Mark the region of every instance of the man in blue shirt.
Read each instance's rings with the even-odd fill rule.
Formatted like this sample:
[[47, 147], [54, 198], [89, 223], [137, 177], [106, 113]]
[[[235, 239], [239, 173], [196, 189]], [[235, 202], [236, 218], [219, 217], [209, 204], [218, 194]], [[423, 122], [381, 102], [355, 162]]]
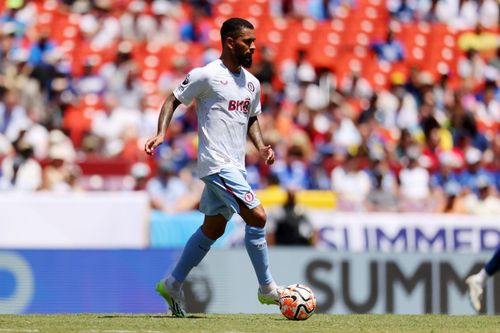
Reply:
[[394, 35], [392, 31], [388, 31], [386, 40], [384, 41], [376, 42], [372, 44], [372, 49], [377, 56], [379, 60], [391, 62], [395, 62], [403, 60], [405, 58], [404, 49], [402, 45], [398, 40], [394, 39]]

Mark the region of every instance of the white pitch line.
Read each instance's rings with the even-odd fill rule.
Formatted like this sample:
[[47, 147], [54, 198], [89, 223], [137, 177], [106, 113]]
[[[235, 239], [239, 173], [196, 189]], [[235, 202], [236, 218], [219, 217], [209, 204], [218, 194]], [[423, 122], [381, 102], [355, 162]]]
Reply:
[[0, 332], [41, 332], [37, 329], [23, 329], [5, 328], [0, 328]]

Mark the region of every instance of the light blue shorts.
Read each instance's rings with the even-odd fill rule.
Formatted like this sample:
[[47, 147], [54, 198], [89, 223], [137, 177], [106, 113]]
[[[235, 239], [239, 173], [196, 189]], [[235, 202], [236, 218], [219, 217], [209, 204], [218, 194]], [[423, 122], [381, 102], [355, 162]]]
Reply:
[[213, 216], [218, 214], [222, 215], [228, 220], [236, 213], [240, 212], [239, 202], [243, 204], [250, 209], [257, 207], [260, 203], [255, 194], [246, 180], [246, 172], [240, 170], [235, 168], [222, 169], [219, 173], [206, 176], [200, 179], [206, 184], [201, 198], [199, 210], [206, 215]]

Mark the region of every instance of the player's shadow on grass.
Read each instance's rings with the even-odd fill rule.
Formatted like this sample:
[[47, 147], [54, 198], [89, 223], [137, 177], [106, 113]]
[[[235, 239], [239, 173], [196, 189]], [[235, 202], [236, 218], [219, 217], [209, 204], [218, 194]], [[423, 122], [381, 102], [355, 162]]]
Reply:
[[125, 318], [136, 318], [143, 317], [161, 319], [216, 319], [205, 316], [199, 315], [189, 315], [185, 318], [179, 318], [169, 314], [146, 315], [136, 315], [120, 314], [116, 314], [114, 315], [102, 315], [97, 317], [97, 318], [102, 319]]

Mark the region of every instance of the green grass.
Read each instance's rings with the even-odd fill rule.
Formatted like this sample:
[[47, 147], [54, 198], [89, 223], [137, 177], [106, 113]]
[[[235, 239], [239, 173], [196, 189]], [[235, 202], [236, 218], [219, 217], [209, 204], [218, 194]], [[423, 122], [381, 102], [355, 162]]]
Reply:
[[316, 314], [305, 322], [289, 321], [280, 315], [212, 314], [195, 314], [183, 319], [173, 317], [163, 314], [144, 314], [140, 315], [118, 314], [58, 314], [56, 315], [0, 315], [0, 333], [62, 332], [67, 333], [73, 332], [104, 333], [131, 333], [135, 332], [154, 333], [164, 332], [211, 333], [278, 332], [304, 333], [325, 332], [456, 332], [500, 332], [500, 316], [457, 316], [435, 315], [334, 315]]

